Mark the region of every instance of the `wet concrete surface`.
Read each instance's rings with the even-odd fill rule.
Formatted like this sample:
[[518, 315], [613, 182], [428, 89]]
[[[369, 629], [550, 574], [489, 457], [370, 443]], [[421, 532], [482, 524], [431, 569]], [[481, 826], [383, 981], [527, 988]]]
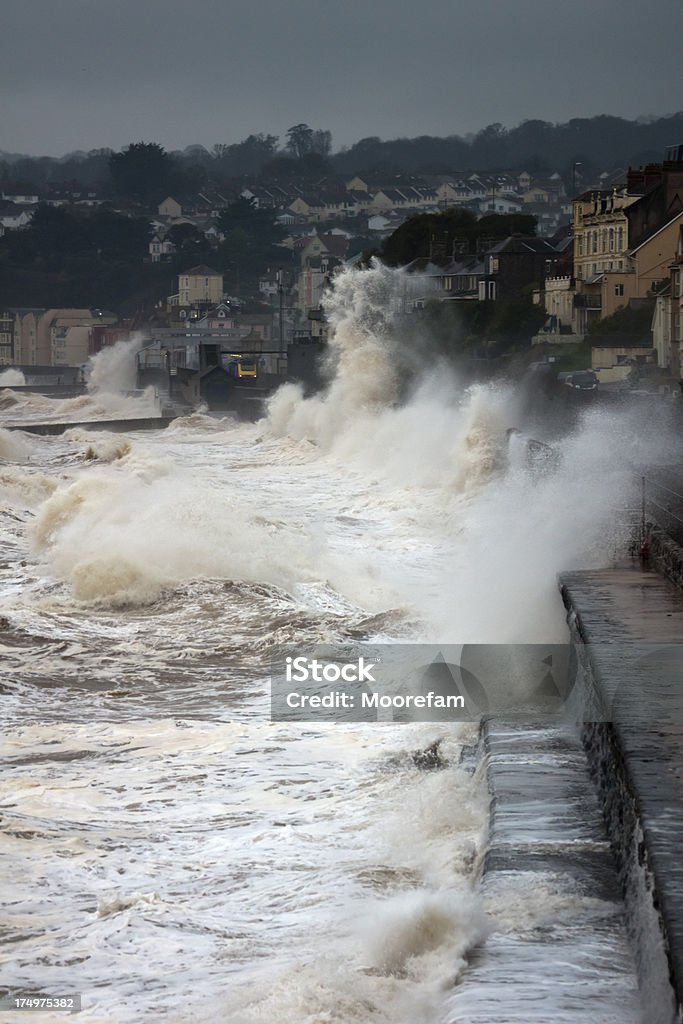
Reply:
[[662, 932], [665, 968], [676, 1005], [670, 1018], [664, 1012], [654, 1020], [680, 1019], [683, 1002], [683, 593], [666, 579], [634, 563], [606, 570], [564, 574], [559, 581], [575, 639], [586, 644], [586, 686], [595, 700], [584, 720], [584, 739], [618, 864], [641, 968], [641, 983], [659, 969], [652, 964], [653, 920]]
[[562, 574], [560, 584], [563, 592], [572, 595], [572, 605], [583, 627], [582, 631], [587, 643], [652, 643], [667, 642], [683, 644], [683, 592], [656, 572], [645, 569], [635, 562], [629, 562], [615, 568]]
[[636, 966], [628, 939], [624, 909], [615, 864], [578, 731], [573, 726], [550, 721], [504, 721], [490, 717], [483, 726], [492, 808], [490, 845], [481, 888], [494, 929], [484, 945], [474, 952], [463, 980], [449, 999], [447, 1020], [456, 1024], [549, 1024], [633, 1024], [645, 1021], [638, 991]]

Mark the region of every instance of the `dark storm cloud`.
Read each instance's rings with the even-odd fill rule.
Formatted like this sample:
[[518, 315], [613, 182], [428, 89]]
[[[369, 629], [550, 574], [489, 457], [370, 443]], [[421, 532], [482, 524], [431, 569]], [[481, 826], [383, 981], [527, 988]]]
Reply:
[[332, 130], [337, 146], [367, 135], [465, 134], [497, 120], [509, 126], [532, 116], [554, 121], [606, 112], [629, 116], [670, 113], [680, 107], [680, 59], [674, 42], [683, 27], [681, 0], [657, 0], [647, 7], [638, 0], [437, 0], [423, 4], [401, 0], [354, 0], [326, 4], [319, 0], [232, 0], [4, 0], [0, 46], [0, 82], [4, 111], [0, 119], [0, 150], [59, 153], [76, 148], [119, 147], [134, 139], [156, 140], [171, 148], [198, 142], [237, 141], [250, 132], [266, 131], [283, 136], [288, 126], [301, 121]]

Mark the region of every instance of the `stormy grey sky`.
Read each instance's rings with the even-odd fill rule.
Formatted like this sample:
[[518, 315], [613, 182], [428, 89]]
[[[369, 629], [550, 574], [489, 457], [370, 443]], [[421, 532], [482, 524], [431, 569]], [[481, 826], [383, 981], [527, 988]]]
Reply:
[[510, 127], [529, 117], [557, 121], [603, 113], [632, 117], [676, 112], [682, 104], [680, 49], [683, 13], [680, 0], [488, 0], [185, 0], [3, 0], [0, 24], [0, 151], [58, 155], [75, 149], [120, 148], [133, 140], [156, 141], [173, 150], [194, 143], [236, 142], [253, 132], [270, 132], [283, 138], [288, 127], [300, 122], [332, 130], [335, 149], [369, 135], [467, 134], [497, 120]]

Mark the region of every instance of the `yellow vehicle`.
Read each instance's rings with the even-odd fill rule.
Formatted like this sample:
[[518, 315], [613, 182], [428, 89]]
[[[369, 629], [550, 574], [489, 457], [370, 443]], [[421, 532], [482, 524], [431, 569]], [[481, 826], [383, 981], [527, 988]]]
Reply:
[[227, 367], [231, 377], [236, 380], [257, 380], [258, 376], [258, 366], [256, 358], [252, 356], [232, 353], [229, 353], [227, 357], [229, 361]]

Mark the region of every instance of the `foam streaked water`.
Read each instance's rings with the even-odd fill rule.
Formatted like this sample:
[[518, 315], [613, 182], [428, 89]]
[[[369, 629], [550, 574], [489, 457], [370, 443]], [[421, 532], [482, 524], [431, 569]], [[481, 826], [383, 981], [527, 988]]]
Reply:
[[[465, 971], [469, 950], [500, 924], [485, 914], [476, 879], [486, 841], [488, 798], [483, 772], [461, 768], [460, 749], [476, 740], [476, 729], [435, 723], [394, 727], [270, 723], [268, 715], [268, 651], [273, 644], [420, 639], [441, 643], [560, 641], [566, 636], [554, 572], [603, 558], [615, 536], [611, 509], [628, 491], [631, 442], [611, 418], [597, 412], [556, 445], [558, 459], [540, 473], [505, 438], [519, 406], [514, 391], [498, 385], [464, 391], [452, 379], [428, 380], [405, 396], [388, 352], [394, 279], [389, 271], [344, 274], [333, 301], [337, 373], [327, 395], [306, 400], [293, 384], [277, 393], [264, 420], [252, 426], [194, 412], [163, 431], [125, 435], [80, 428], [50, 439], [0, 434], [0, 647], [4, 665], [2, 697], [8, 728], [2, 791], [1, 868], [21, 864], [3, 936], [1, 982], [7, 986], [84, 992], [84, 1021], [318, 1022], [436, 1022], [448, 1015], [448, 993]], [[444, 769], [424, 772], [411, 755], [439, 740]], [[68, 399], [50, 409], [51, 418], [69, 420]], [[517, 889], [520, 916], [532, 912]]]
[[[259, 428], [195, 420], [193, 425], [127, 438], [125, 450], [112, 452], [108, 437], [84, 432], [34, 442], [29, 466], [15, 467], [2, 520], [6, 554], [0, 611], [8, 740], [2, 790], [2, 867], [22, 863], [3, 933], [3, 985], [84, 992], [84, 1020], [139, 1021], [165, 1012], [173, 1019], [250, 1021], [323, 1019], [407, 1021], [436, 1014], [444, 981], [455, 976], [463, 953], [485, 928], [471, 884], [485, 834], [487, 799], [483, 782], [458, 767], [460, 744], [473, 741], [472, 728], [279, 726], [268, 722], [267, 649], [272, 642], [336, 639], [350, 632], [387, 638], [404, 620], [395, 586], [384, 579], [380, 566], [411, 546], [390, 531], [397, 514], [363, 493], [349, 493], [345, 510], [336, 499], [344, 480], [329, 467], [311, 466], [310, 447], [260, 437]], [[431, 776], [416, 768], [410, 753], [440, 738], [449, 767]], [[424, 554], [412, 555], [413, 578], [425, 573]], [[121, 576], [133, 553], [139, 575]]]

